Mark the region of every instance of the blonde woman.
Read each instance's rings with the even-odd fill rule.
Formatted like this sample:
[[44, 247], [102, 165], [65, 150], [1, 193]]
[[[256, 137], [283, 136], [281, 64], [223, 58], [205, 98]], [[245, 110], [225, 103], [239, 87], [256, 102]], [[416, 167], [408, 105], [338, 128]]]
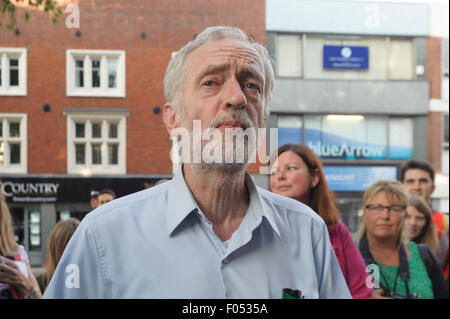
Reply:
[[15, 240], [14, 235], [10, 212], [7, 206], [2, 192], [0, 192], [0, 299], [14, 299], [31, 298], [36, 299], [43, 298], [35, 277], [32, 272], [27, 255], [23, 246], [17, 244]]
[[375, 265], [378, 270], [373, 273], [374, 277], [379, 274], [375, 281], [379, 280], [381, 289], [374, 288], [373, 298], [413, 299], [418, 298], [428, 299], [439, 298], [448, 298], [448, 292], [446, 288], [442, 272], [432, 254], [427, 254], [432, 260], [433, 275], [429, 275], [416, 243], [407, 240], [403, 233], [409, 197], [407, 191], [400, 182], [383, 180], [375, 183], [367, 189], [363, 197], [362, 218], [357, 236], [360, 250], [367, 264]]
[[438, 240], [436, 228], [432, 218], [432, 212], [429, 206], [422, 197], [416, 195], [412, 195], [409, 200], [405, 222], [405, 234], [408, 239], [418, 244], [426, 244], [432, 253], [435, 254], [438, 248]]
[[57, 266], [66, 246], [80, 223], [79, 219], [72, 218], [63, 221], [59, 221], [54, 227], [48, 241], [47, 254], [47, 259], [46, 270], [41, 276], [37, 277], [42, 291], [46, 291], [45, 290], [49, 283]]

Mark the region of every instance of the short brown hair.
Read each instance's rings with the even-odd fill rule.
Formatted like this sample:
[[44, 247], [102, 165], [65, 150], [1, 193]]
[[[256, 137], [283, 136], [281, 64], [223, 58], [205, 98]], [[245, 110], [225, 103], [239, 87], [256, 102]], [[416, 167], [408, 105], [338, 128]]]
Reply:
[[435, 176], [435, 171], [431, 165], [431, 164], [426, 161], [420, 160], [411, 160], [407, 162], [400, 168], [400, 179], [402, 183], [404, 182], [406, 171], [410, 170], [411, 169], [418, 169], [423, 170], [429, 173], [432, 184], [434, 184]]
[[116, 195], [114, 191], [110, 189], [103, 189], [99, 191], [97, 195], [97, 197], [103, 194], [108, 194], [112, 195], [113, 199], [117, 198], [116, 197]]

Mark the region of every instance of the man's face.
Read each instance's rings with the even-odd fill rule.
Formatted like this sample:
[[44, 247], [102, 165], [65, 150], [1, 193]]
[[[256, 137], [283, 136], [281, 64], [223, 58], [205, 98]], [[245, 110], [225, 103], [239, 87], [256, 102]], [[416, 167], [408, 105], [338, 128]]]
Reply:
[[114, 199], [112, 195], [107, 193], [103, 194], [97, 195], [98, 207], [103, 205], [107, 203], [108, 202], [112, 201]]
[[201, 120], [201, 132], [208, 128], [217, 128], [224, 134], [225, 130], [235, 130], [239, 128], [245, 130], [250, 127], [265, 127], [264, 110], [264, 69], [262, 60], [252, 47], [241, 41], [229, 39], [224, 39], [210, 42], [201, 46], [192, 52], [187, 59], [183, 76], [181, 106], [183, 114], [184, 123], [178, 123], [179, 127], [184, 127], [191, 131], [193, 127], [193, 120]]
[[420, 169], [409, 169], [405, 172], [404, 177], [403, 184], [410, 194], [415, 195], [421, 196], [425, 201], [430, 202], [430, 197], [433, 192], [435, 188], [431, 179], [430, 175], [427, 171]]

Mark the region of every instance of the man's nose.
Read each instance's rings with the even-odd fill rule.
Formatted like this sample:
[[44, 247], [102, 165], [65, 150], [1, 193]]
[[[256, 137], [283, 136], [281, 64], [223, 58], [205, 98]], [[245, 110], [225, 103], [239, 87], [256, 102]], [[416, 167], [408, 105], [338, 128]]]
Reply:
[[225, 92], [225, 99], [226, 107], [229, 108], [235, 108], [240, 110], [244, 109], [247, 105], [247, 100], [245, 95], [239, 82], [235, 79], [231, 79], [226, 83]]

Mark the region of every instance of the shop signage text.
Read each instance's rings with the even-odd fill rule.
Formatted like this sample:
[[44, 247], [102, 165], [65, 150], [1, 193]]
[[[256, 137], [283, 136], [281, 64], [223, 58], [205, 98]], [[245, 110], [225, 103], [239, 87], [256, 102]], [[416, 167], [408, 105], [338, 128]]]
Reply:
[[2, 192], [5, 197], [12, 197], [13, 201], [18, 202], [55, 202], [57, 199], [57, 194], [59, 186], [59, 183], [31, 183], [15, 182], [7, 181], [2, 183]]
[[348, 157], [352, 157], [377, 158], [381, 158], [385, 156], [384, 152], [385, 148], [381, 146], [355, 145], [348, 145], [344, 142], [343, 144], [339, 145], [323, 145], [321, 141], [313, 143], [314, 142], [308, 142], [308, 147], [313, 150], [316, 155], [320, 157], [330, 157], [337, 158]]

